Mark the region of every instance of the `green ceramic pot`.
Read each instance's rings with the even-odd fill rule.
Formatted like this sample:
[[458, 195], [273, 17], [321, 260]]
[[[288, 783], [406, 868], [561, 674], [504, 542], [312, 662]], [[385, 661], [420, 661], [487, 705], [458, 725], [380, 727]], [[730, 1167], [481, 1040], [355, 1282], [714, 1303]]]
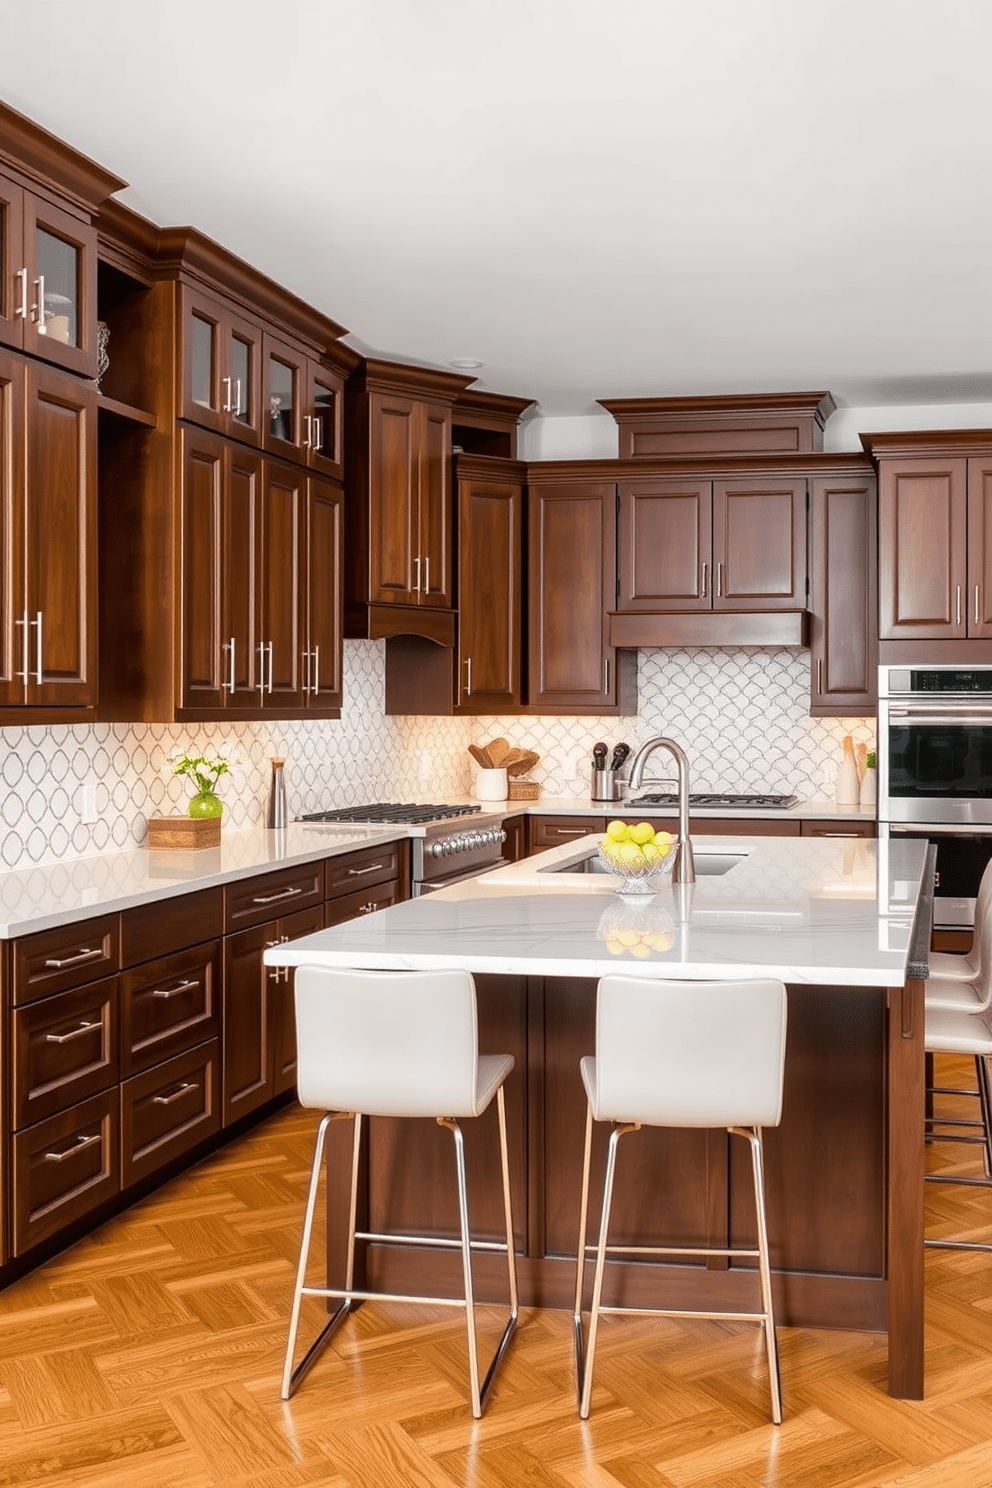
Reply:
[[205, 791], [199, 793], [191, 800], [187, 814], [192, 818], [220, 818], [224, 807], [221, 801], [213, 792]]

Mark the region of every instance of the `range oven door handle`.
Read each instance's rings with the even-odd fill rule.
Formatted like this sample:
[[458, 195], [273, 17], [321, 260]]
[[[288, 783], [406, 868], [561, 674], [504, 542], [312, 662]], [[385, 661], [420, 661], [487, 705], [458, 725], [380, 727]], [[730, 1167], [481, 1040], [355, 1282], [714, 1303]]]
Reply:
[[945, 711], [936, 711], [932, 708], [925, 710], [895, 707], [890, 706], [887, 711], [889, 720], [900, 720], [911, 724], [941, 726], [955, 726], [978, 722], [983, 722], [992, 726], [992, 707], [968, 707], [959, 705]]

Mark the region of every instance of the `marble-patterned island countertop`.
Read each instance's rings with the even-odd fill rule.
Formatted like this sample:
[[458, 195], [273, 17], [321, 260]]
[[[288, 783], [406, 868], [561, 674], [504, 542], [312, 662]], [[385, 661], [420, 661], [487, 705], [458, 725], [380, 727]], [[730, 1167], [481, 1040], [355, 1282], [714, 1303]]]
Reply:
[[[591, 835], [433, 894], [274, 948], [264, 955], [270, 965], [322, 964], [360, 968], [431, 969], [462, 967], [474, 972], [595, 978], [612, 971], [691, 979], [770, 976], [795, 984], [889, 987], [904, 984], [910, 973], [914, 920], [924, 884], [926, 843], [906, 840], [752, 837], [705, 838], [695, 844], [698, 878], [688, 895], [680, 892], [666, 875], [658, 877], [658, 891], [641, 906], [619, 896], [612, 876], [566, 871], [594, 850], [599, 837]], [[707, 855], [738, 854], [740, 860], [718, 876], [705, 873]]]

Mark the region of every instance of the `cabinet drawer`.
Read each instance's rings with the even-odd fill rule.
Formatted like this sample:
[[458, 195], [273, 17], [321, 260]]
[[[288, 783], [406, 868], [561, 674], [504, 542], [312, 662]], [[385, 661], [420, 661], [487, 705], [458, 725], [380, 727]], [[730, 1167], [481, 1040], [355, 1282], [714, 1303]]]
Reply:
[[[603, 832], [607, 818], [603, 816], [572, 816], [556, 818], [534, 815], [530, 822], [530, 845], [533, 852], [563, 844], [589, 834]], [[615, 814], [620, 813], [621, 807], [619, 802], [615, 809]]]
[[117, 1083], [119, 1076], [118, 1045], [118, 979], [114, 977], [23, 1006], [13, 1011], [13, 1126], [17, 1130], [65, 1109]]
[[327, 899], [334, 898], [341, 894], [349, 894], [360, 887], [377, 884], [399, 877], [401, 843], [395, 842], [326, 860]]
[[831, 823], [826, 821], [806, 820], [801, 823], [801, 836], [806, 837], [820, 837], [846, 839], [874, 839], [877, 835], [877, 827], [875, 821], [848, 821]]
[[322, 862], [257, 876], [226, 886], [224, 892], [226, 930], [231, 931], [262, 923], [321, 902], [324, 896], [324, 875]]
[[79, 1219], [120, 1191], [119, 1094], [116, 1087], [13, 1136], [13, 1254], [17, 1257]]
[[13, 945], [13, 1002], [19, 1004], [97, 979], [119, 969], [119, 919], [115, 914], [19, 938]]
[[178, 949], [216, 939], [223, 933], [223, 891], [218, 888], [149, 903], [121, 914], [121, 966], [130, 967], [168, 955]]
[[326, 904], [325, 926], [336, 925], [350, 919], [400, 902], [399, 882], [394, 880], [387, 883], [364, 887], [353, 893], [339, 895]]
[[121, 1077], [128, 1077], [219, 1034], [220, 942], [216, 940], [157, 960], [121, 974]]
[[219, 1041], [215, 1038], [125, 1081], [121, 1087], [121, 1178], [124, 1189], [154, 1172], [220, 1129], [220, 1082]]

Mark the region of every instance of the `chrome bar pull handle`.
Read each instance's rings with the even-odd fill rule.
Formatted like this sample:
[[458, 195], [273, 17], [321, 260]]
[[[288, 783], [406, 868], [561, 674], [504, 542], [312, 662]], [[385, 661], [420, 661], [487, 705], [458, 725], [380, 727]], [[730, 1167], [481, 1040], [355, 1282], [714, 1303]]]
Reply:
[[61, 1035], [50, 1033], [46, 1034], [46, 1042], [60, 1044], [72, 1041], [101, 1026], [100, 1022], [85, 1021], [69, 1032]]
[[235, 417], [240, 417], [245, 410], [242, 406], [242, 382], [239, 377], [235, 382], [235, 407], [234, 411]]
[[424, 594], [428, 596], [430, 592], [429, 569], [429, 556], [424, 556], [424, 571], [425, 575], [424, 580]]
[[472, 691], [472, 661], [470, 656], [465, 658], [466, 677], [465, 690], [466, 697], [471, 697]]
[[222, 683], [222, 689], [227, 690], [233, 694], [235, 687], [235, 664], [236, 638], [232, 636], [229, 641], [223, 645], [222, 650], [228, 652], [229, 658], [229, 681]]
[[609, 695], [610, 689], [610, 661], [607, 656], [604, 660], [604, 694]]
[[817, 658], [817, 692], [821, 695], [823, 690], [822, 683], [822, 658]]
[[264, 641], [259, 641], [258, 646], [259, 659], [258, 663], [259, 671], [259, 679], [257, 686], [260, 693], [264, 693], [265, 689], [265, 660], [266, 646]]
[[22, 670], [14, 674], [26, 683], [29, 681], [29, 620], [26, 610], [22, 617], [15, 620], [15, 625], [23, 627], [22, 642]]
[[979, 585], [976, 584], [974, 590], [974, 619], [976, 626], [980, 623], [980, 596]]
[[161, 1094], [157, 1095], [152, 1098], [152, 1103], [157, 1104], [168, 1105], [180, 1098], [188, 1092], [197, 1088], [195, 1082], [185, 1082], [166, 1095]]
[[312, 690], [315, 697], [318, 694], [320, 685], [319, 660], [319, 644], [313, 648], [313, 675]]
[[229, 375], [221, 380], [226, 389], [226, 395], [222, 411], [232, 413], [232, 378]]
[[19, 281], [20, 287], [19, 301], [14, 311], [14, 318], [27, 319], [28, 315], [28, 271], [26, 267], [18, 270], [14, 275], [15, 279]]
[[267, 692], [272, 695], [273, 689], [273, 654], [274, 644], [271, 640], [267, 643], [268, 665], [268, 679]]
[[314, 448], [312, 436], [312, 426], [314, 421], [311, 415], [307, 414], [303, 418], [304, 428], [303, 447], [307, 449]]
[[314, 416], [313, 421], [315, 435], [314, 452], [320, 452], [324, 449], [323, 432], [323, 420], [321, 416]]
[[716, 597], [722, 597], [723, 592], [722, 579], [723, 561], [717, 563], [716, 568]]
[[962, 610], [961, 601], [962, 595], [961, 586], [959, 583], [956, 587], [956, 621], [957, 625], [961, 625], [962, 615]]
[[708, 597], [708, 564], [703, 562], [701, 568], [701, 597], [705, 598]]
[[172, 987], [163, 989], [154, 989], [150, 995], [154, 998], [167, 1000], [199, 985], [197, 979], [184, 979]]
[[37, 628], [36, 672], [36, 684], [41, 685], [43, 680], [42, 671], [43, 637], [43, 612], [37, 611], [35, 620], [30, 623]]
[[413, 590], [416, 594], [421, 592], [421, 560], [419, 556], [414, 559], [415, 571], [415, 580]]
[[312, 653], [308, 650], [304, 650], [302, 654], [304, 666], [303, 683], [304, 696], [308, 696], [311, 691], [311, 657]]
[[82, 948], [74, 955], [60, 959], [54, 958], [48, 958], [44, 963], [45, 969], [60, 970], [103, 956], [104, 952], [101, 947], [96, 949]]
[[87, 1135], [80, 1135], [73, 1142], [71, 1146], [60, 1151], [47, 1151], [44, 1155], [44, 1161], [61, 1162], [90, 1146], [102, 1140], [102, 1134], [98, 1132]]
[[46, 334], [44, 305], [45, 293], [45, 280], [44, 275], [40, 275], [35, 281], [36, 299], [31, 308], [31, 319], [38, 324], [40, 334]]

